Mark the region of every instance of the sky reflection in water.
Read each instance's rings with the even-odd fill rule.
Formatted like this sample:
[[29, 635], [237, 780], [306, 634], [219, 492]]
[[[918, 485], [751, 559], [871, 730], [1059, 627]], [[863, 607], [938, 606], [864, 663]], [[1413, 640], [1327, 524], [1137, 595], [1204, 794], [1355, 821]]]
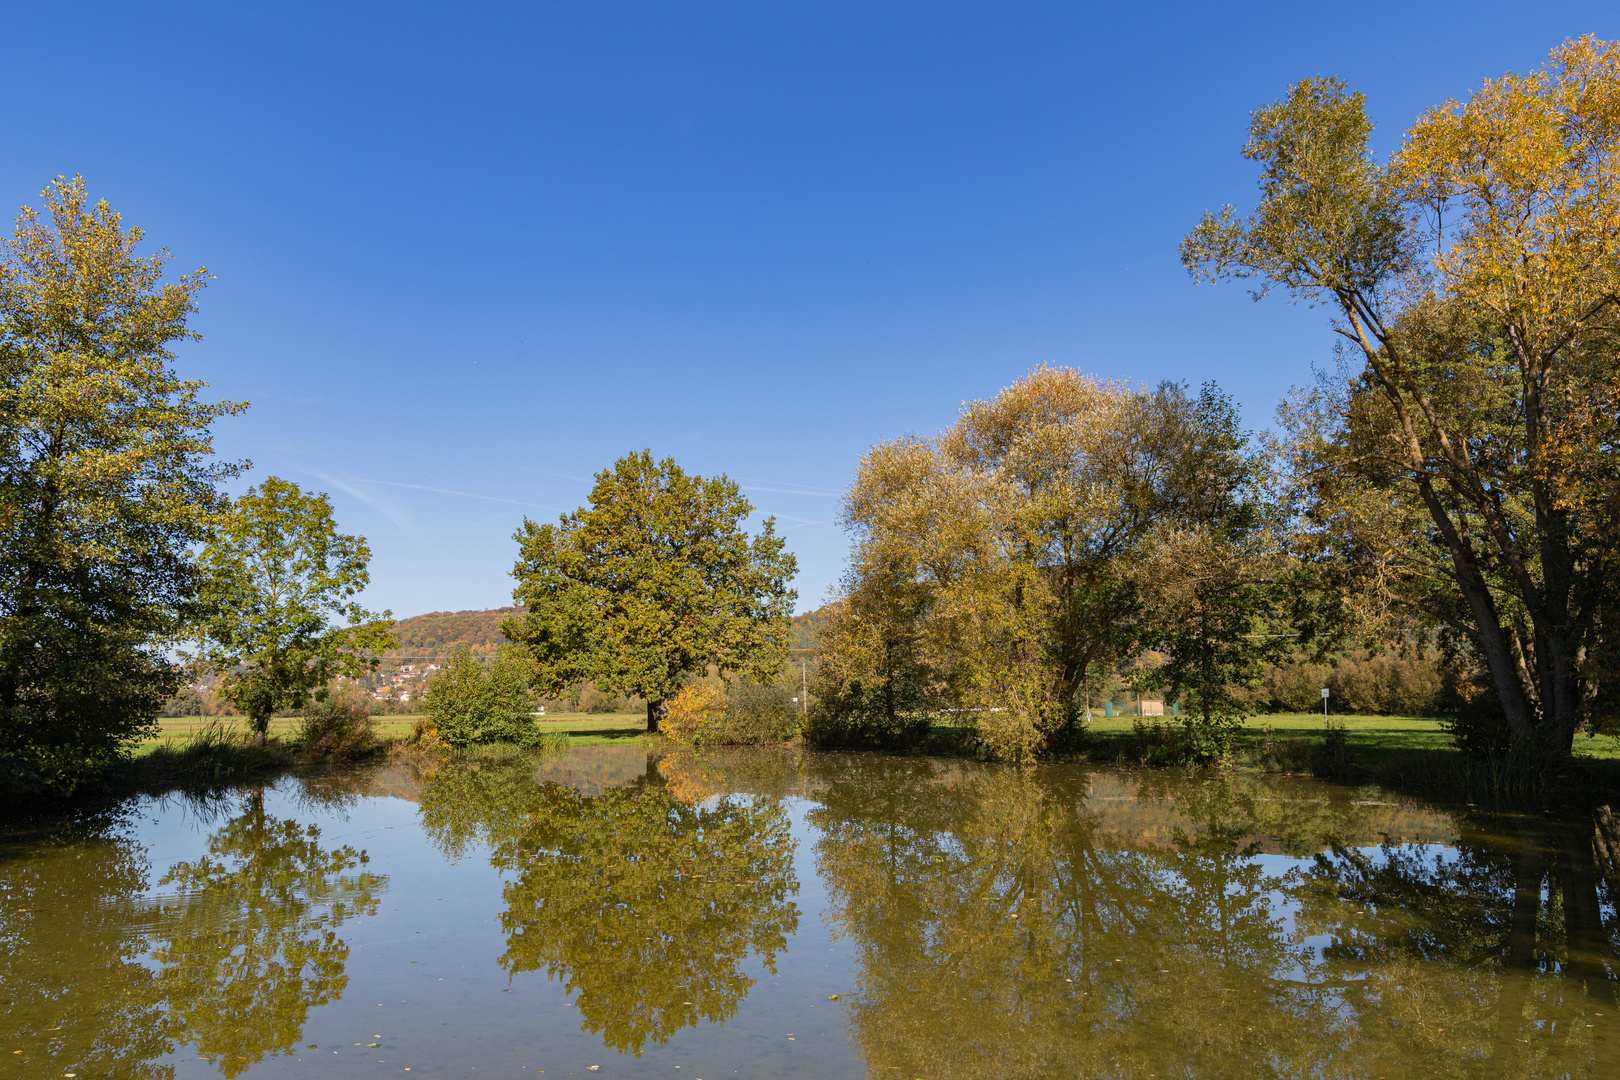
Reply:
[[1616, 824], [1609, 814], [1502, 816], [1292, 778], [1181, 776], [1059, 766], [1029, 770], [946, 761], [753, 749], [696, 755], [602, 746], [551, 758], [455, 762], [430, 774], [399, 765], [231, 790], [207, 799], [148, 799], [10, 826], [0, 840], [0, 1078], [330, 1075], [497, 1075], [907, 1077], [1599, 1076], [1620, 1074], [1617, 1010]]

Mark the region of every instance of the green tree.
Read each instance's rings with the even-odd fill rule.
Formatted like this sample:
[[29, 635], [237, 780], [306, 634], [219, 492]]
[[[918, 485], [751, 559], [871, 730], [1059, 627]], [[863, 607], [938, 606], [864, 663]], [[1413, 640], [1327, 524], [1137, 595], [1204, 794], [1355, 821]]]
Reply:
[[499, 645], [487, 670], [466, 645], [457, 646], [445, 667], [428, 682], [425, 704], [440, 740], [457, 750], [470, 745], [506, 742], [528, 747], [540, 741], [541, 732], [533, 717], [528, 666], [518, 648], [509, 644]]
[[220, 691], [247, 716], [260, 744], [276, 709], [303, 707], [336, 676], [357, 677], [376, 667], [374, 652], [391, 645], [390, 612], [370, 613], [352, 598], [369, 583], [369, 549], [364, 538], [337, 533], [329, 496], [305, 494], [297, 485], [272, 476], [237, 500], [198, 561], [205, 572], [203, 593], [204, 615], [198, 627], [204, 662], [221, 674]]
[[91, 206], [81, 179], [59, 179], [44, 191], [45, 214], [26, 208], [0, 253], [0, 790], [67, 793], [148, 732], [150, 723], [178, 687], [179, 671], [164, 648], [179, 637], [195, 588], [195, 569], [186, 555], [225, 504], [219, 485], [239, 468], [213, 459], [210, 426], [216, 418], [241, 412], [247, 403], [199, 401], [205, 383], [177, 378], [170, 345], [199, 337], [186, 328], [206, 271], [163, 281], [168, 251], [136, 255], [142, 236], [104, 202]]
[[639, 695], [647, 700], [647, 730], [656, 732], [664, 701], [679, 689], [684, 678], [714, 665], [722, 671], [770, 678], [785, 661], [792, 605], [797, 594], [787, 587], [797, 568], [769, 517], [752, 540], [740, 527], [753, 508], [730, 479], [689, 476], [670, 458], [656, 463], [648, 450], [626, 456], [596, 476], [589, 507], [563, 516], [556, 525], [526, 522], [516, 535], [522, 550], [513, 573], [519, 584], [513, 595], [528, 610], [503, 625], [506, 636], [528, 648], [541, 690], [555, 693], [588, 679], [609, 695]]
[[1165, 657], [1162, 666], [1144, 672], [1146, 686], [1167, 688], [1180, 705], [1178, 755], [1201, 762], [1226, 755], [1250, 707], [1247, 693], [1263, 685], [1264, 665], [1280, 657], [1285, 643], [1298, 644], [1303, 637], [1272, 632], [1281, 625], [1292, 571], [1276, 544], [1278, 514], [1262, 487], [1263, 456], [1248, 451], [1249, 436], [1241, 431], [1234, 405], [1210, 383], [1201, 393], [1197, 419], [1222, 466], [1219, 480], [1207, 486], [1198, 520], [1159, 531], [1144, 562], [1143, 577], [1150, 582], [1144, 639]]
[[1620, 46], [1588, 37], [1559, 46], [1541, 72], [1490, 79], [1464, 103], [1450, 102], [1420, 118], [1387, 169], [1372, 156], [1363, 98], [1335, 79], [1307, 79], [1254, 116], [1244, 154], [1261, 165], [1259, 205], [1247, 220], [1228, 208], [1207, 217], [1183, 242], [1183, 260], [1197, 279], [1248, 278], [1336, 311], [1334, 329], [1359, 363], [1343, 381], [1285, 406], [1299, 478], [1312, 494], [1310, 538], [1357, 569], [1344, 591], [1439, 622], [1473, 644], [1514, 739], [1567, 755], [1578, 724], [1616, 710], [1612, 627], [1617, 597], [1615, 451], [1620, 441], [1620, 193]]

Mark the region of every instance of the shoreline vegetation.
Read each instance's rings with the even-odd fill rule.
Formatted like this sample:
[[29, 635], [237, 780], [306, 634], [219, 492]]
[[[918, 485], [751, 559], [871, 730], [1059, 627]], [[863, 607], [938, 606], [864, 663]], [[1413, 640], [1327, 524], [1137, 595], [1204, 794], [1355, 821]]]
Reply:
[[[1228, 772], [1309, 776], [1345, 784], [1372, 784], [1403, 793], [1512, 808], [1596, 804], [1620, 795], [1620, 740], [1603, 736], [1577, 741], [1574, 756], [1561, 761], [1504, 755], [1474, 756], [1455, 746], [1442, 718], [1349, 715], [1324, 719], [1318, 714], [1253, 716], [1238, 730], [1229, 756], [1201, 767], [1154, 760], [1157, 718], [1127, 717], [1097, 718], [1076, 752], [1046, 760], [1158, 771], [1214, 774]], [[263, 781], [287, 774], [334, 771], [372, 763], [401, 762], [431, 769], [455, 758], [525, 754], [537, 757], [578, 746], [629, 745], [703, 751], [706, 745], [646, 731], [641, 714], [562, 713], [537, 722], [542, 737], [529, 748], [498, 742], [455, 751], [432, 740], [428, 716], [411, 714], [371, 718], [369, 737], [324, 754], [309, 736], [310, 718], [277, 718], [262, 745], [255, 745], [249, 727], [237, 718], [179, 718], [165, 721], [161, 733], [135, 750], [125, 766], [85, 796], [151, 794]], [[935, 722], [920, 740], [894, 751], [908, 756], [974, 757], [969, 729]], [[798, 735], [749, 743], [845, 753], [851, 748], [815, 745]]]

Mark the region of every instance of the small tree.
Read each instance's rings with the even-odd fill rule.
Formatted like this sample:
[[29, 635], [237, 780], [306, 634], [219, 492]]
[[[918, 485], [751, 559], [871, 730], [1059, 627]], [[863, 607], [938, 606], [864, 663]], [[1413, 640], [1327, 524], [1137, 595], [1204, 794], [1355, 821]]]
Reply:
[[369, 583], [369, 548], [363, 538], [337, 533], [328, 495], [307, 495], [294, 483], [271, 477], [239, 499], [200, 558], [205, 575], [204, 617], [199, 627], [204, 662], [221, 674], [220, 691], [248, 717], [257, 742], [263, 742], [271, 715], [281, 708], [302, 708], [336, 676], [358, 677], [376, 668], [374, 652], [392, 645], [391, 612], [371, 613], [351, 599]]
[[772, 517], [751, 540], [740, 525], [753, 508], [730, 479], [687, 476], [671, 458], [656, 463], [649, 450], [628, 455], [597, 476], [588, 507], [564, 516], [553, 526], [526, 521], [516, 536], [522, 551], [513, 573], [519, 584], [513, 595], [528, 611], [503, 625], [506, 636], [528, 648], [540, 688], [549, 694], [590, 679], [606, 694], [637, 694], [647, 699], [647, 730], [656, 731], [665, 700], [679, 689], [685, 677], [714, 665], [724, 671], [770, 678], [785, 661], [794, 591], [787, 587], [797, 565], [775, 533]]
[[526, 662], [517, 647], [500, 645], [487, 671], [464, 644], [455, 650], [445, 668], [428, 683], [425, 705], [441, 741], [457, 750], [470, 745], [507, 742], [529, 747], [538, 742], [541, 733], [532, 716], [532, 699]]

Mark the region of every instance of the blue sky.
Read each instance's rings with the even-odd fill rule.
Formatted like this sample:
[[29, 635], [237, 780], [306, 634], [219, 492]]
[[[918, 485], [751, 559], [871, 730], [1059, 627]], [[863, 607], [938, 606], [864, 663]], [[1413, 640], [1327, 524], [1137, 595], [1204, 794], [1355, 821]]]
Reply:
[[1303, 75], [1340, 74], [1365, 93], [1386, 149], [1419, 112], [1507, 70], [1532, 69], [1565, 36], [1620, 33], [1614, 4], [842, 4], [5, 4], [6, 58], [0, 68], [0, 202], [29, 203], [52, 176], [74, 173], [176, 256], [177, 270], [206, 265], [216, 275], [194, 324], [208, 339], [182, 351], [181, 370], [254, 407], [217, 428], [221, 453], [332, 495], [343, 529], [367, 535], [374, 552], [369, 602], [400, 615], [510, 603], [514, 528], [581, 505], [594, 472], [644, 446], [701, 474], [727, 472], [785, 532], [800, 561], [800, 610], [818, 605], [842, 570], [845, 544], [833, 517], [861, 453], [877, 440], [947, 427], [965, 400], [987, 397], [1041, 362], [1132, 380], [1219, 381], [1256, 428], [1331, 349], [1323, 312], [1189, 283], [1176, 246], [1204, 209], [1252, 199], [1254, 169], [1238, 155], [1249, 115]]

